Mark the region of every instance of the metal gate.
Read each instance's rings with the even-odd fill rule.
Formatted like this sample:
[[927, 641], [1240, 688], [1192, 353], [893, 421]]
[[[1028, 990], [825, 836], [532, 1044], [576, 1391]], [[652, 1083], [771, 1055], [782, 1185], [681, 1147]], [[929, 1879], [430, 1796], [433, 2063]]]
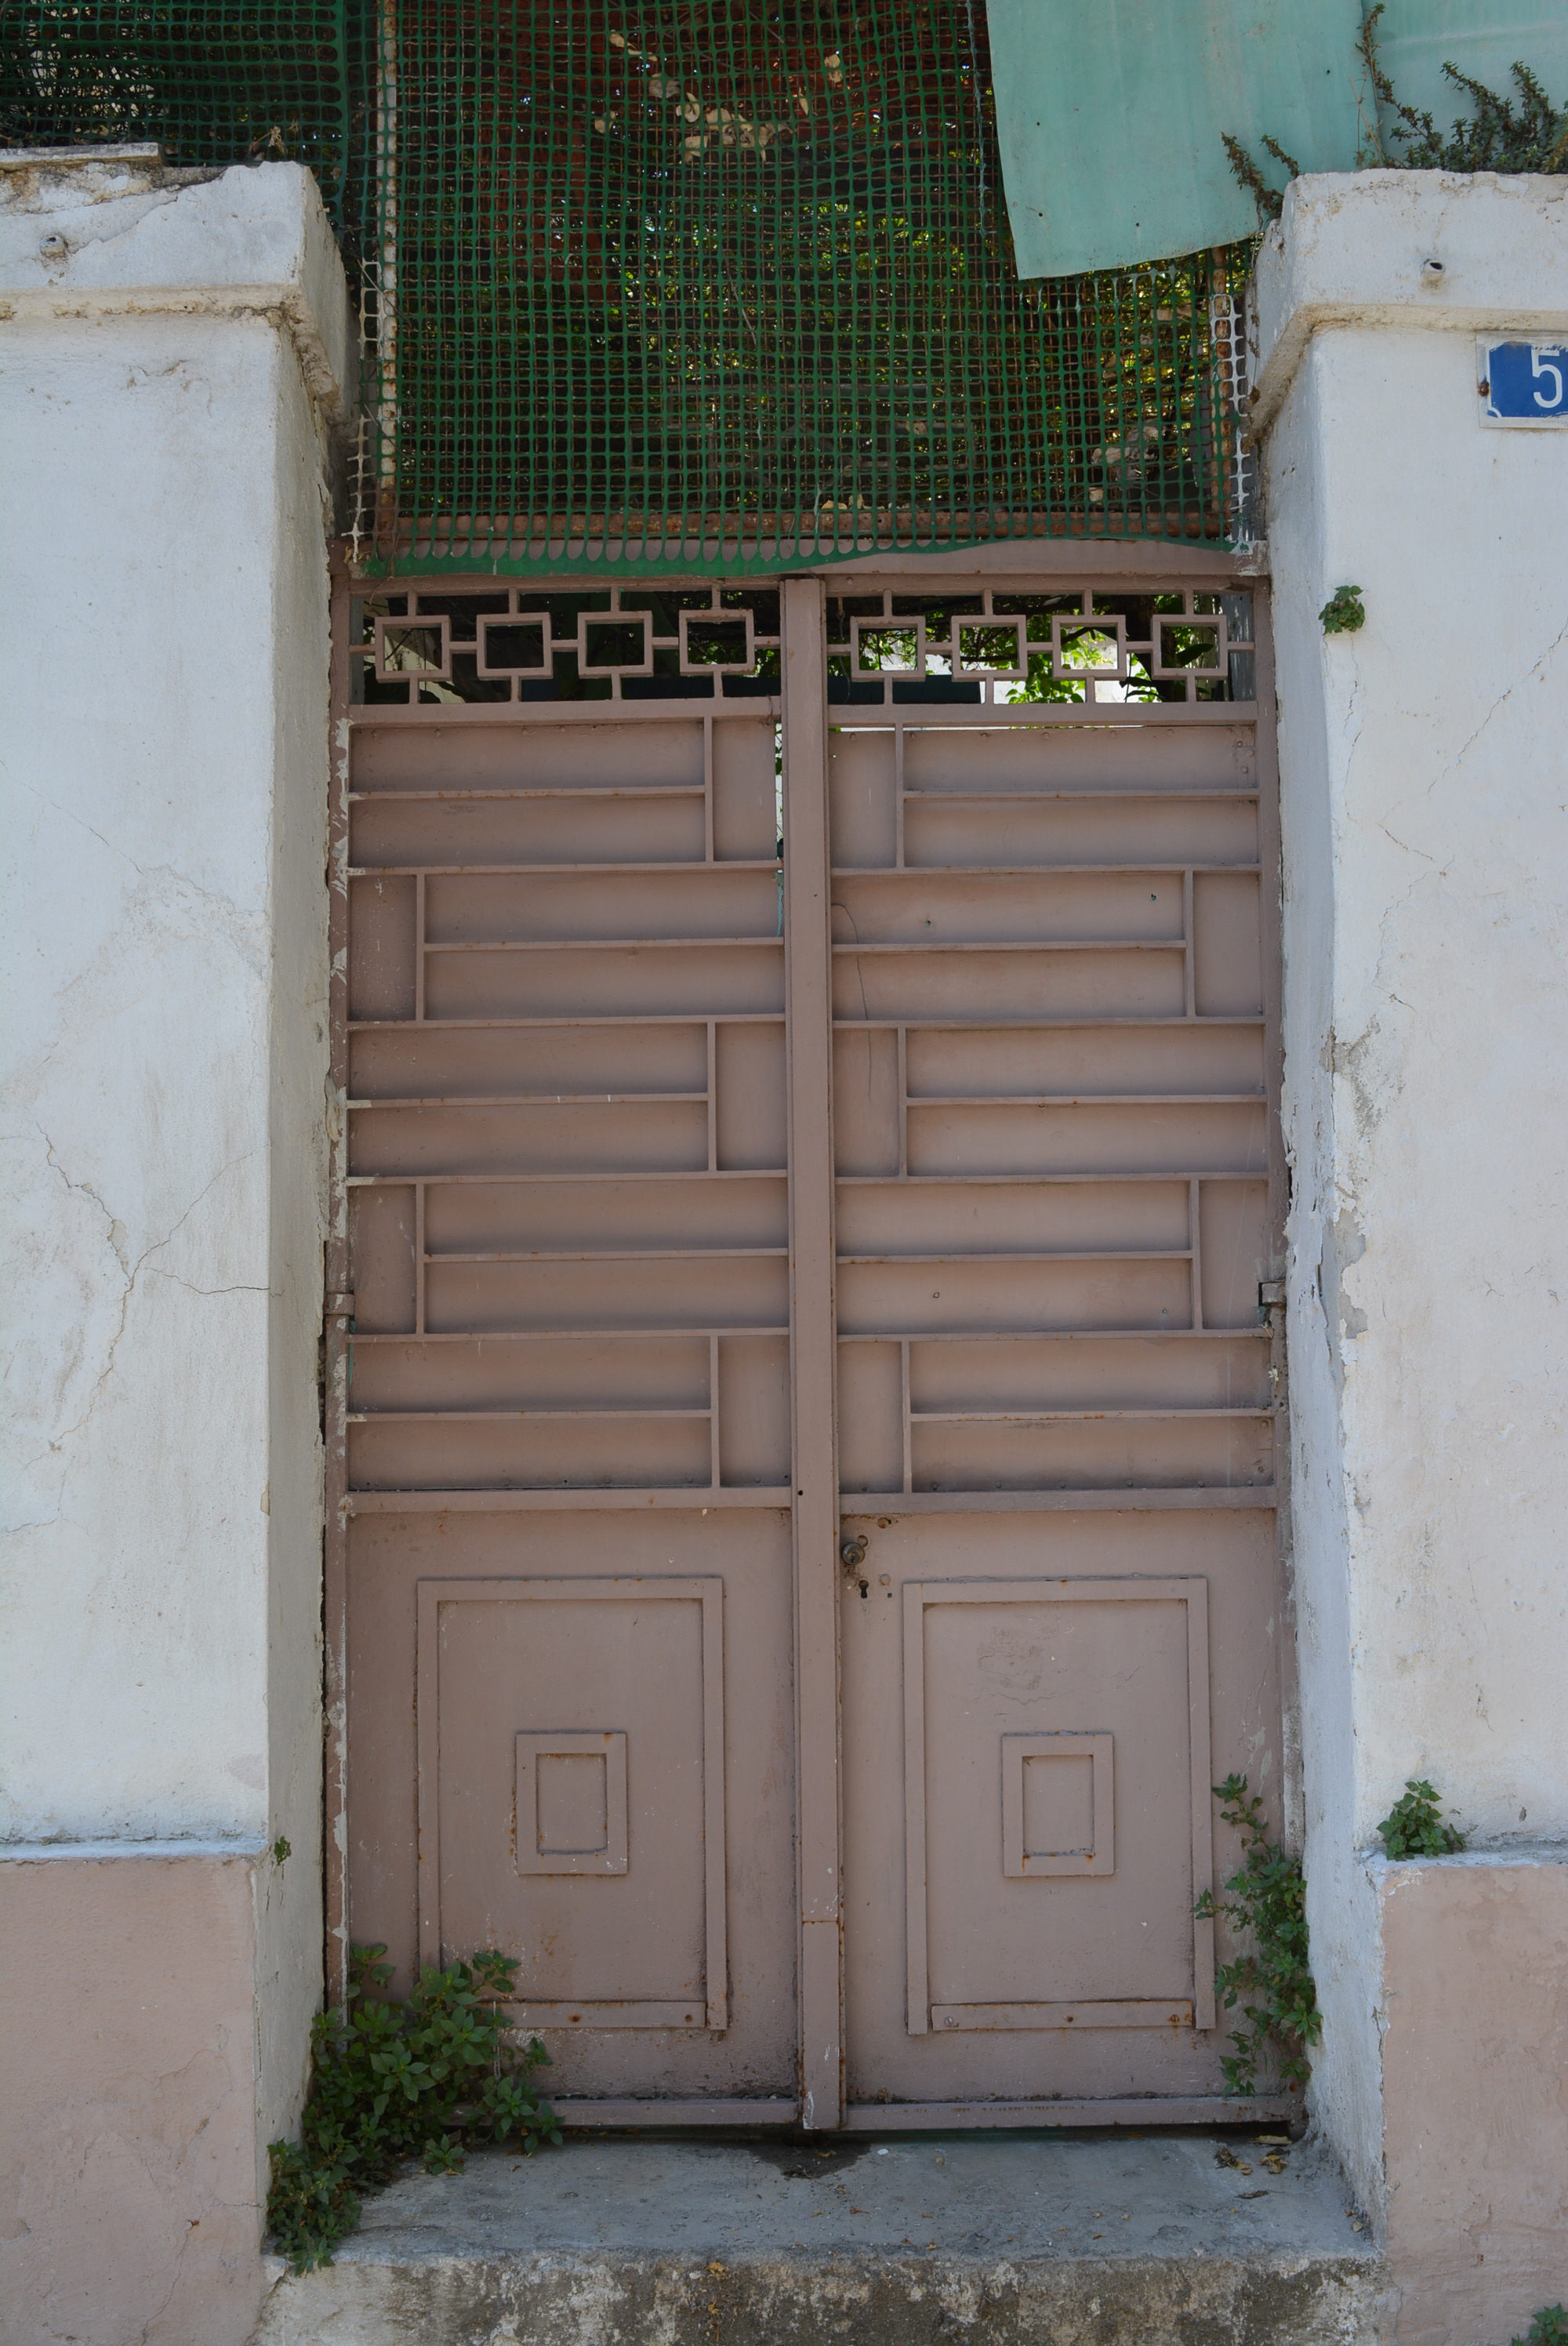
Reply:
[[1200, 2116], [1220, 2089], [1212, 1931], [1192, 1910], [1217, 1863], [1210, 1785], [1233, 1767], [1277, 1798], [1280, 1760], [1274, 1340], [1265, 1302], [1279, 1232], [1272, 739], [1259, 605], [1222, 557], [1099, 548], [1065, 576], [798, 577], [769, 586], [340, 586], [333, 1029], [345, 1111], [329, 1326], [332, 1499], [328, 1602], [335, 1943], [382, 1940], [402, 1971], [495, 1943], [522, 1959], [516, 2022], [547, 2039], [556, 2106], [579, 2121], [794, 2119], [818, 2128]]

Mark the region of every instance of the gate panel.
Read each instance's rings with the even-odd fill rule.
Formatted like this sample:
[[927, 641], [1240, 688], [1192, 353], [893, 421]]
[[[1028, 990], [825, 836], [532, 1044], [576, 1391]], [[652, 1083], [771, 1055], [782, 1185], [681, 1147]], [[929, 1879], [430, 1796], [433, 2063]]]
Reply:
[[[851, 1533], [843, 1604], [847, 2045], [850, 2123], [1037, 2116], [1054, 2105], [1196, 2107], [1220, 2090], [1212, 1927], [1192, 1913], [1214, 1871], [1211, 1785], [1232, 1766], [1268, 1785], [1278, 1765], [1274, 1357], [1259, 1288], [1272, 1270], [1277, 1146], [1260, 874], [1266, 832], [1254, 704], [1229, 696], [1255, 667], [1246, 598], [1016, 595], [860, 588], [829, 611], [843, 701], [830, 763], [840, 1478]], [[995, 662], [959, 699], [966, 642]], [[1099, 663], [1076, 682], [1064, 644]]]
[[[394, 637], [365, 621], [366, 691], [349, 714], [345, 1181], [353, 1321], [345, 1409], [349, 1933], [385, 1943], [401, 1973], [494, 1944], [521, 1958], [516, 2024], [542, 2030], [555, 2059], [552, 2098], [613, 2117], [625, 2099], [779, 2118], [797, 2108], [789, 1235], [782, 874], [777, 847], [777, 705], [769, 689], [633, 707], [614, 673], [610, 705], [476, 708], [402, 683]], [[442, 598], [459, 663], [466, 606]]]
[[[1217, 1869], [1210, 1786], [1234, 1768], [1271, 1794], [1280, 1770], [1276, 1423], [1281, 1365], [1263, 1306], [1280, 1226], [1270, 741], [1259, 734], [1249, 597], [1163, 586], [1130, 592], [823, 586], [803, 577], [777, 589], [386, 591], [355, 630], [364, 695], [347, 695], [339, 1064], [345, 1098], [339, 1406], [331, 1688], [346, 1731], [347, 1933], [386, 1943], [401, 1971], [494, 1943], [521, 1959], [516, 2021], [546, 2035], [562, 2108], [600, 2121], [799, 2117], [809, 2127], [1201, 2116], [1218, 2106], [1213, 1932], [1191, 1910]], [[748, 672], [701, 673], [697, 609], [728, 658], [747, 634]], [[487, 619], [529, 641], [516, 672], [477, 656]]]

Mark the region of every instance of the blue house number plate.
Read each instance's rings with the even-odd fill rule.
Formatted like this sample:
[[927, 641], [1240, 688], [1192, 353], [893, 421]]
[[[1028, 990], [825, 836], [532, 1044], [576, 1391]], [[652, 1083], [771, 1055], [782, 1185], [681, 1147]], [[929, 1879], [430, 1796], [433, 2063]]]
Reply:
[[1482, 423], [1518, 426], [1563, 425], [1568, 423], [1568, 342], [1481, 342], [1478, 345], [1479, 382]]

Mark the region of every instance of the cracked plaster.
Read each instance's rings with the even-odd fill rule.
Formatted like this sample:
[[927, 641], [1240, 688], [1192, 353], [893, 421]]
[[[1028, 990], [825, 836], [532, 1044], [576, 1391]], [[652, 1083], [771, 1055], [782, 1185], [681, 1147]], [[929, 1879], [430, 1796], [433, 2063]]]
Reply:
[[[282, 168], [90, 194], [91, 172], [67, 172], [56, 212], [47, 189], [0, 186], [0, 419], [7, 465], [0, 946], [8, 1011], [0, 1081], [8, 1628], [2, 1888], [36, 1917], [35, 1964], [91, 1988], [105, 2044], [133, 2043], [153, 2016], [168, 2043], [150, 2071], [46, 2036], [58, 2091], [6, 2114], [26, 2166], [20, 2251], [46, 2338], [242, 2341], [252, 2319], [266, 2144], [296, 2120], [321, 1980], [321, 1450], [316, 1385], [325, 1216], [328, 412], [318, 365], [346, 296], [310, 175]], [[26, 252], [57, 225], [77, 228], [70, 313], [33, 299]], [[152, 1881], [168, 1921], [127, 1934], [120, 1922]], [[330, 261], [336, 291], [303, 335], [300, 319]], [[187, 2014], [175, 1982], [187, 1959], [201, 1974]], [[280, 1833], [301, 1853], [285, 1867], [262, 1854]], [[73, 1935], [61, 1919], [80, 1908], [96, 1935]]]
[[[1298, 181], [1260, 260], [1262, 358], [1278, 397], [1264, 448], [1279, 687], [1285, 959], [1285, 1132], [1293, 1183], [1287, 1280], [1291, 1419], [1291, 1545], [1301, 1684], [1308, 1912], [1325, 2033], [1311, 2098], [1360, 2196], [1389, 2225], [1417, 2155], [1386, 2072], [1389, 2014], [1418, 1941], [1386, 1939], [1386, 1883], [1362, 1853], [1407, 1777], [1427, 1775], [1503, 1882], [1522, 1843], [1568, 1840], [1568, 1774], [1560, 1691], [1568, 1675], [1563, 1318], [1568, 1054], [1562, 981], [1568, 878], [1568, 633], [1562, 581], [1562, 514], [1568, 509], [1568, 435], [1482, 429], [1469, 304], [1552, 336], [1568, 279], [1564, 183], [1400, 173]], [[1525, 2188], [1508, 2170], [1507, 2122], [1480, 2093], [1471, 2109], [1501, 2200]], [[1346, 580], [1363, 587], [1365, 628], [1326, 638], [1319, 607]], [[1448, 1972], [1461, 1960], [1438, 1901], [1420, 1959]], [[1445, 260], [1445, 315], [1419, 289], [1425, 255]], [[1418, 2152], [1440, 2197], [1446, 2148], [1426, 2137]]]

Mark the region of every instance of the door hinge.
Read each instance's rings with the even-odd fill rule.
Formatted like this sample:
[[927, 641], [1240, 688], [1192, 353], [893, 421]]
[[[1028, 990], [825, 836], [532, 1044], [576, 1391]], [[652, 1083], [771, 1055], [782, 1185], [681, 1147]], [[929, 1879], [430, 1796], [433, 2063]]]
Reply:
[[1267, 1312], [1274, 1309], [1283, 1309], [1286, 1300], [1286, 1287], [1283, 1280], [1266, 1280], [1258, 1283], [1258, 1307], [1261, 1311]]
[[356, 1300], [354, 1292], [328, 1293], [325, 1300], [323, 1320], [329, 1325], [334, 1321], [350, 1322], [354, 1319]]

